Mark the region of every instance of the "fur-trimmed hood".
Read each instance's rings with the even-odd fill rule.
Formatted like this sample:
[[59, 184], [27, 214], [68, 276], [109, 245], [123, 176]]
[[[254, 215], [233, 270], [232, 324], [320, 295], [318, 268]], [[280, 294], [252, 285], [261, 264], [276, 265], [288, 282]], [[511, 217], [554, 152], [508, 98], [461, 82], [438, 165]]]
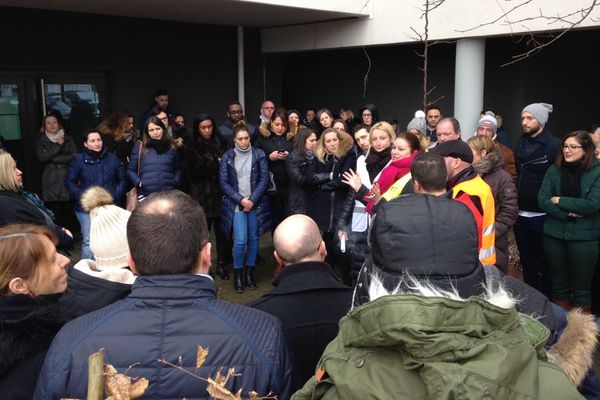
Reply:
[[548, 351], [548, 360], [559, 366], [565, 373], [573, 384], [579, 385], [588, 371], [593, 365], [593, 355], [597, 345], [597, 340], [599, 329], [596, 323], [593, 315], [582, 312], [580, 308], [570, 311], [567, 315], [567, 325], [559, 339]]
[[504, 161], [500, 152], [496, 149], [484, 157], [480, 160], [472, 164], [473, 169], [482, 177], [490, 173], [503, 168]]
[[[576, 309], [567, 313], [567, 325], [556, 343], [544, 354], [542, 347], [548, 338], [548, 331], [541, 323], [530, 317], [522, 316], [521, 323], [533, 344], [537, 344], [536, 348], [541, 355], [542, 361], [546, 356], [548, 361], [557, 366], [563, 371], [573, 385], [578, 386], [593, 365], [593, 355], [596, 349], [599, 330], [593, 315], [585, 313], [580, 309]], [[401, 295], [416, 295], [425, 299], [438, 298], [461, 302], [469, 302], [476, 299], [499, 309], [508, 310], [514, 309], [519, 300], [514, 298], [501, 284], [486, 285], [483, 295], [466, 299], [461, 297], [456, 289], [445, 290], [435, 287], [430, 282], [423, 282], [407, 274], [401, 283], [391, 290], [386, 287], [378, 276], [371, 276], [369, 289], [367, 289], [371, 302], [386, 296]], [[494, 321], [488, 317], [486, 321]]]
[[[260, 135], [266, 138], [267, 138], [274, 134], [270, 129], [270, 124], [266, 122], [264, 122], [260, 124], [259, 129]], [[296, 123], [293, 127], [290, 125], [286, 134], [286, 138], [291, 141], [295, 135], [296, 134], [299, 127]]]

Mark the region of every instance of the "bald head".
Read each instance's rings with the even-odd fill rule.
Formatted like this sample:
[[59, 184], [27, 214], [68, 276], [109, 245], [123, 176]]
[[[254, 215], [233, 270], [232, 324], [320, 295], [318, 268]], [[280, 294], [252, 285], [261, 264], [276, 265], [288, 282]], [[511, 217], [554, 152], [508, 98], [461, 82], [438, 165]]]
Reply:
[[289, 217], [279, 224], [274, 233], [273, 240], [276, 256], [282, 264], [291, 264], [306, 261], [322, 261], [327, 253], [323, 254], [324, 250], [324, 244], [322, 247], [322, 239], [317, 225], [312, 219], [305, 215], [297, 214]]

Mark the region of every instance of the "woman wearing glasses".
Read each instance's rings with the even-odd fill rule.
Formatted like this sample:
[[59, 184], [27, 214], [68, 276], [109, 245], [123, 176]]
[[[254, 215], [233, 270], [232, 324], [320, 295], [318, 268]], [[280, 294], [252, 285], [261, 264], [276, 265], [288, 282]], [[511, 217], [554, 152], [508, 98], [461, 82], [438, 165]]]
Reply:
[[585, 311], [590, 312], [591, 300], [591, 284], [598, 255], [598, 240], [600, 233], [600, 163], [595, 159], [594, 152], [595, 147], [588, 133], [584, 131], [576, 131], [566, 135], [562, 142], [562, 150], [554, 165], [548, 169], [538, 196], [538, 202], [541, 209], [547, 213], [544, 228], [544, 245], [552, 280], [552, 296], [555, 303], [566, 309], [573, 307], [582, 307]]

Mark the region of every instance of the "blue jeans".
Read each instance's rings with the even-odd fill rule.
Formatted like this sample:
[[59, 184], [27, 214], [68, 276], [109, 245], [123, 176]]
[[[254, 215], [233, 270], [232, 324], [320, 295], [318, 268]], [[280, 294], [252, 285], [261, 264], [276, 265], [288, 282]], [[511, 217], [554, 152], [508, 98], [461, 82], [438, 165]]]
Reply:
[[[233, 222], [233, 233], [234, 237], [233, 252], [233, 261], [234, 269], [241, 269], [246, 265], [254, 268], [259, 247], [259, 237], [257, 217], [257, 212], [254, 210], [249, 212], [235, 212]], [[244, 263], [244, 255], [246, 252], [246, 263]]]
[[90, 225], [91, 221], [89, 213], [81, 212], [77, 211], [76, 215], [79, 222], [82, 236], [81, 259], [94, 259], [94, 256], [91, 250], [89, 245], [90, 229]]

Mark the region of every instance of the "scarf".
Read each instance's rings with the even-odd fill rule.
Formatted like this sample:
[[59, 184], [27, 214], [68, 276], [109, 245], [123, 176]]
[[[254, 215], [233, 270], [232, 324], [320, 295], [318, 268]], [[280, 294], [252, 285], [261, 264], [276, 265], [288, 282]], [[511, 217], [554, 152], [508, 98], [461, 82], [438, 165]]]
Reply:
[[25, 198], [28, 201], [41, 211], [48, 217], [49, 217], [51, 221], [55, 221], [55, 216], [53, 212], [47, 208], [45, 206], [43, 202], [37, 194], [19, 189], [20, 192]]
[[568, 197], [579, 198], [581, 195], [581, 182], [582, 170], [580, 160], [572, 163], [563, 162], [560, 169], [561, 173], [561, 196]]
[[387, 165], [391, 158], [391, 146], [377, 153], [372, 147], [366, 159], [366, 167], [372, 183], [375, 178], [383, 168]]
[[[379, 186], [381, 195], [385, 194], [386, 191], [398, 180], [408, 173], [410, 173], [411, 166], [416, 156], [421, 152], [416, 152], [403, 159], [392, 161], [388, 166], [384, 168], [379, 177], [373, 184], [377, 183]], [[367, 198], [367, 204], [366, 211], [370, 213], [374, 205], [372, 199]]]
[[45, 131], [45, 133], [47, 137], [51, 142], [56, 143], [61, 139], [63, 139], [65, 135], [65, 133], [63, 129], [60, 129], [56, 134], [52, 134], [47, 131]]
[[148, 143], [148, 147], [154, 148], [157, 153], [160, 154], [164, 153], [164, 152], [170, 148], [170, 142], [167, 137], [163, 136], [163, 138], [158, 140], [150, 138], [150, 139]]
[[308, 161], [312, 162], [314, 158], [314, 153], [313, 151], [305, 150], [305, 156]]
[[105, 148], [101, 148], [99, 151], [95, 151], [88, 148], [85, 148], [84, 150], [87, 155], [92, 158], [96, 160], [98, 160], [103, 156]]

